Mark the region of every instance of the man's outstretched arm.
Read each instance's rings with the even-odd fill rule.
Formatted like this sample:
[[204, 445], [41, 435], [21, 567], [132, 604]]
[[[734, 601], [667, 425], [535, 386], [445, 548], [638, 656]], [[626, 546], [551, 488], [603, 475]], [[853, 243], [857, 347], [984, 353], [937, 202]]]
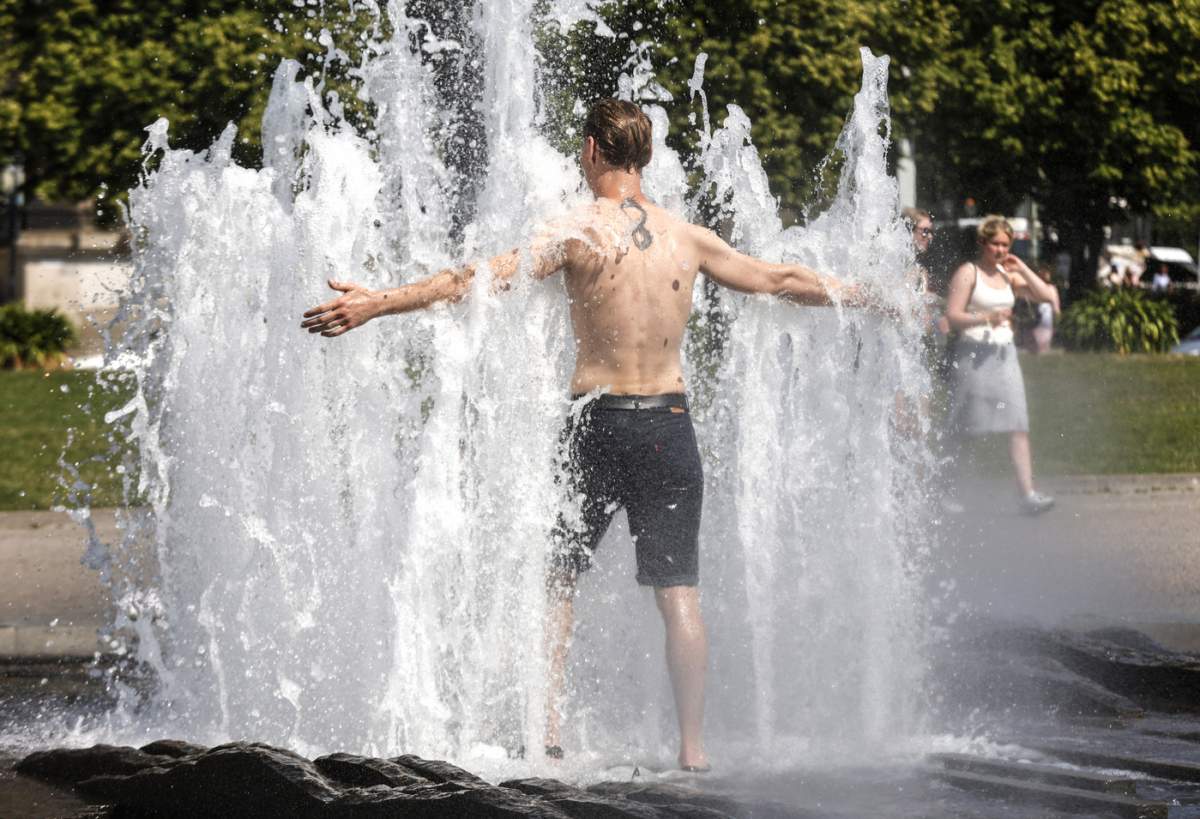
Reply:
[[780, 264], [770, 263], [738, 252], [710, 230], [693, 228], [700, 255], [700, 270], [720, 285], [741, 292], [771, 294], [803, 305], [826, 306], [837, 304], [853, 307], [872, 307], [878, 305], [861, 286], [845, 283], [799, 264]]
[[[343, 294], [333, 300], [306, 311], [301, 327], [326, 337], [337, 337], [377, 317], [421, 310], [438, 303], [460, 301], [469, 291], [479, 265], [473, 262], [458, 268], [444, 270], [424, 279], [388, 290], [374, 291], [357, 284], [329, 279], [329, 286]], [[537, 241], [531, 249], [533, 257], [533, 276], [540, 279], [549, 276], [562, 267], [565, 259], [560, 242]], [[493, 275], [493, 291], [507, 290], [520, 267], [521, 253], [518, 248], [492, 258], [486, 263]]]

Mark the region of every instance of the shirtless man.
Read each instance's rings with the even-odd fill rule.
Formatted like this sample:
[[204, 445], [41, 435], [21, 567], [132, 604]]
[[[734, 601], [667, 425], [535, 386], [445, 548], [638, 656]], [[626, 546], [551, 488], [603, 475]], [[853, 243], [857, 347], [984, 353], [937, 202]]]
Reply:
[[[565, 489], [581, 503], [564, 511], [553, 529], [554, 557], [550, 573], [551, 615], [547, 630], [551, 698], [547, 710], [546, 754], [559, 758], [559, 713], [576, 584], [617, 507], [625, 506], [637, 551], [638, 583], [653, 587], [666, 632], [666, 655], [680, 731], [679, 766], [688, 771], [707, 771], [702, 725], [707, 646], [698, 590], [698, 541], [702, 488], [701, 465], [686, 401], [680, 355], [696, 275], [702, 272], [720, 285], [742, 292], [772, 294], [804, 305], [865, 305], [863, 292], [800, 265], [772, 264], [738, 253], [710, 230], [688, 224], [650, 202], [643, 193], [641, 172], [651, 157], [651, 123], [635, 104], [607, 98], [592, 107], [585, 122], [580, 159], [586, 181], [595, 198], [561, 234], [543, 236], [530, 247], [527, 269], [537, 279], [563, 272], [576, 344], [576, 362], [570, 391], [578, 400], [563, 432]], [[465, 297], [478, 267], [470, 263], [391, 290], [373, 291], [355, 284], [329, 281], [342, 295], [305, 313], [302, 328], [334, 338], [379, 316], [404, 313]], [[494, 289], [505, 289], [521, 268], [521, 252], [514, 250], [488, 260]]]

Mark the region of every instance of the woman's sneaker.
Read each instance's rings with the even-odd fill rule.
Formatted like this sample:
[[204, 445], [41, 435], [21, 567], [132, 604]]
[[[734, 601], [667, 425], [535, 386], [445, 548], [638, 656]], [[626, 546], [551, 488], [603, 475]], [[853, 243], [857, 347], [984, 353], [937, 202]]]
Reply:
[[1037, 516], [1051, 509], [1055, 504], [1055, 499], [1036, 491], [1032, 491], [1020, 500], [1020, 504], [1022, 511], [1029, 516]]

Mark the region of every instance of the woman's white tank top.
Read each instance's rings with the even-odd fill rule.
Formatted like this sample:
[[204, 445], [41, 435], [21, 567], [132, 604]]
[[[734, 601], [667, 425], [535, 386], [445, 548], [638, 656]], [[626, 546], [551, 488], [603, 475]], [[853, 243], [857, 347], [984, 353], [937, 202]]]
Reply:
[[[1006, 283], [1003, 288], [995, 288], [981, 282], [979, 267], [973, 264], [975, 272], [975, 280], [967, 307], [968, 312], [976, 312], [982, 314], [998, 309], [1011, 309], [1015, 304], [1015, 296], [1010, 284]], [[985, 324], [970, 327], [962, 331], [962, 335], [978, 343], [1004, 345], [1012, 343], [1014, 339], [1011, 323], [1007, 323], [994, 327]]]

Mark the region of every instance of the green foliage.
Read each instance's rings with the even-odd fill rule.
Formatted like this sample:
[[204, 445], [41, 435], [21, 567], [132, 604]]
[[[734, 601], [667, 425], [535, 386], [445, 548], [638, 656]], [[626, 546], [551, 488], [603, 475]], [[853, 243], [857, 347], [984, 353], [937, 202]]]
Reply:
[[[139, 170], [146, 127], [161, 116], [170, 120], [172, 145], [197, 150], [207, 147], [231, 121], [239, 127], [235, 158], [254, 167], [260, 160], [259, 129], [274, 70], [284, 57], [308, 61], [307, 69], [320, 73], [322, 49], [315, 40], [323, 27], [342, 34], [363, 26], [365, 14], [348, 14], [346, 10], [280, 3], [267, 7], [255, 0], [211, 4], [187, 0], [163, 0], [149, 4], [128, 0], [67, 0], [60, 2], [0, 0], [0, 131], [0, 160], [22, 156], [27, 174], [27, 195], [38, 199], [82, 201], [107, 189], [121, 194], [133, 185]], [[337, 37], [338, 45], [353, 53], [353, 37]], [[353, 95], [342, 93], [340, 98], [353, 102]]]
[[[892, 57], [891, 95], [895, 135], [915, 142], [920, 204], [952, 212], [967, 194], [977, 199], [981, 210], [1007, 212], [1028, 195], [1034, 197], [1081, 262], [1084, 246], [1099, 247], [1101, 226], [1118, 216], [1152, 212], [1193, 236], [1200, 201], [1200, 0], [1089, 0], [1073, 3], [1015, 0], [987, 4], [929, 0], [812, 0], [800, 4], [765, 0], [621, 0], [602, 7], [613, 39], [590, 37], [590, 24], [564, 33], [552, 25], [553, 5], [543, 0], [538, 28], [546, 87], [543, 112], [550, 137], [564, 149], [573, 148], [574, 103], [613, 93], [633, 51], [648, 53], [673, 101], [669, 106], [674, 147], [691, 148], [699, 125], [687, 86], [698, 53], [708, 54], [704, 85], [714, 125], [719, 125], [730, 102], [746, 109], [775, 194], [795, 213], [821, 201], [828, 179], [817, 173], [841, 126], [860, 78], [859, 45]], [[32, 195], [46, 199], [82, 200], [102, 190], [123, 191], [136, 179], [145, 126], [161, 115], [171, 120], [173, 145], [205, 148], [231, 120], [240, 127], [235, 158], [253, 166], [259, 161], [259, 122], [275, 66], [284, 57], [301, 58], [314, 73], [324, 69], [316, 36], [325, 27], [355, 63], [362, 55], [357, 32], [388, 26], [363, 4], [172, 0], [148, 4], [125, 0], [0, 0], [0, 160], [23, 153]], [[471, 44], [471, 3], [409, 0], [402, 7]], [[439, 70], [439, 90], [471, 111], [484, 67], [450, 60]], [[477, 151], [458, 159], [466, 186], [481, 171]], [[336, 70], [327, 80], [349, 107], [359, 105]], [[1091, 281], [1079, 263], [1078, 282]]]
[[1133, 352], [1165, 352], [1178, 341], [1178, 328], [1174, 312], [1168, 302], [1151, 298], [1143, 291], [1127, 288], [1117, 288], [1092, 292], [1073, 303], [1063, 312], [1059, 325], [1059, 334], [1068, 347], [1081, 350], [1110, 351], [1126, 354]]
[[798, 210], [822, 197], [824, 182], [813, 173], [835, 140], [859, 80], [858, 45], [893, 57], [890, 85], [895, 137], [911, 138], [916, 150], [920, 204], [960, 216], [963, 198], [973, 196], [981, 212], [1010, 212], [1028, 196], [1042, 203], [1042, 219], [1056, 226], [1076, 261], [1076, 284], [1090, 282], [1081, 260], [1085, 246], [1097, 253], [1105, 223], [1145, 212], [1177, 222], [1192, 236], [1200, 205], [1200, 0], [1092, 0], [1077, 3], [1013, 0], [990, 4], [924, 0], [819, 2], [634, 0], [619, 6], [641, 8], [641, 32], [612, 27], [634, 39], [652, 41], [660, 80], [677, 97], [672, 113], [675, 135], [692, 135], [687, 85], [697, 53], [708, 53], [705, 86], [714, 123], [719, 124], [730, 101], [743, 107], [754, 123], [753, 136], [782, 205]]
[[1042, 0], [1007, 0], [998, 4], [960, 4], [942, 7], [953, 34], [943, 51], [912, 70], [936, 73], [937, 101], [933, 117], [911, 119], [904, 125], [916, 135], [919, 167], [926, 173], [922, 191], [931, 203], [975, 197], [981, 212], [1007, 212], [1028, 195], [1043, 204], [1042, 219], [1057, 226], [1074, 259], [1072, 286], [1083, 288], [1095, 284], [1082, 260], [1085, 246], [1096, 259], [1104, 225], [1132, 214], [1157, 213], [1187, 219], [1199, 214], [1197, 188], [1200, 174], [1200, 0], [1092, 0], [1074, 3], [1049, 3]]
[[51, 366], [61, 359], [66, 350], [77, 341], [76, 331], [68, 320], [54, 310], [27, 310], [17, 302], [0, 306], [0, 367], [18, 369], [24, 366], [43, 367]]
[[1181, 337], [1185, 336], [1200, 325], [1200, 291], [1178, 288], [1167, 294], [1157, 294], [1154, 298], [1165, 301], [1173, 309]]
[[[649, 46], [660, 83], [673, 95], [671, 141], [676, 148], [691, 150], [700, 131], [699, 103], [691, 100], [688, 85], [699, 53], [707, 54], [703, 88], [714, 128], [724, 120], [728, 104], [739, 105], [753, 121], [752, 137], [783, 206], [797, 212], [807, 207], [823, 185], [817, 169], [839, 134], [861, 76], [859, 45], [879, 45], [875, 32], [881, 6], [895, 4], [824, 0], [802, 3], [778, 3], [773, 0], [699, 0], [685, 4], [679, 0], [635, 0], [622, 6], [622, 17], [608, 17], [611, 28]], [[636, 32], [622, 26], [634, 21], [641, 25]]]

